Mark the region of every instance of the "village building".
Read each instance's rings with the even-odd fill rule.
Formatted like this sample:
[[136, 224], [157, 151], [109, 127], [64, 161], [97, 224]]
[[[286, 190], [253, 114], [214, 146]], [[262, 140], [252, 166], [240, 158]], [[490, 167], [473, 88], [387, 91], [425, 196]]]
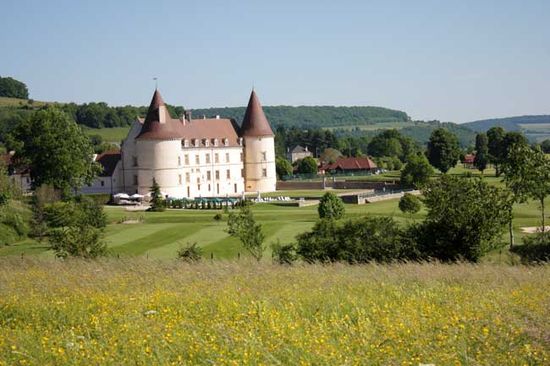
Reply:
[[7, 172], [9, 177], [14, 184], [19, 189], [23, 192], [27, 192], [31, 190], [31, 181], [30, 170], [26, 167], [16, 167], [16, 163], [15, 165], [13, 159], [14, 152], [12, 151], [5, 154], [0, 155], [0, 163], [7, 168]]
[[462, 162], [464, 167], [464, 168], [473, 169], [475, 168], [474, 164], [475, 160], [475, 154], [466, 154], [463, 158]]
[[308, 150], [308, 146], [304, 147], [298, 145], [293, 148], [293, 149], [288, 151], [287, 154], [287, 159], [292, 163], [293, 163], [306, 157], [310, 157], [312, 156], [312, 152]]
[[83, 188], [82, 193], [119, 193], [147, 195], [150, 191], [154, 179], [159, 185], [163, 195], [176, 198], [216, 197], [240, 196], [247, 192], [268, 192], [276, 190], [276, 180], [274, 134], [264, 113], [256, 93], [252, 91], [241, 127], [233, 120], [219, 117], [192, 119], [189, 111], [179, 118], [172, 118], [159, 91], [155, 91], [145, 119], [138, 119], [133, 123], [127, 136], [122, 143], [120, 152], [108, 152], [97, 156], [95, 160], [103, 166], [103, 173], [89, 186]]
[[332, 174], [375, 173], [378, 169], [377, 165], [368, 157], [343, 157], [338, 159], [333, 163], [329, 163], [325, 164], [320, 167], [319, 172], [322, 174], [328, 173]]

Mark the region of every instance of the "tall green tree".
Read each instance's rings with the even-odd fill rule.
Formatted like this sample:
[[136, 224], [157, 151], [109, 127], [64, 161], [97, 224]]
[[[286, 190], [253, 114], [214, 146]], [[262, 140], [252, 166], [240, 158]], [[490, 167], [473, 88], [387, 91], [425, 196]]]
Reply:
[[537, 200], [540, 204], [541, 216], [541, 230], [545, 232], [545, 199], [550, 193], [550, 161], [539, 147], [532, 148], [522, 143], [517, 143], [512, 146], [506, 163], [504, 166], [505, 175], [504, 180], [507, 186], [518, 198], [517, 200], [521, 202], [527, 197]]
[[407, 163], [401, 171], [401, 184], [408, 187], [412, 186], [418, 189], [424, 186], [429, 180], [431, 175], [433, 175], [434, 171], [433, 167], [430, 164], [427, 159], [422, 153], [418, 155], [413, 155], [409, 156]]
[[292, 175], [293, 171], [293, 168], [291, 163], [286, 159], [281, 157], [277, 157], [276, 160], [276, 172], [278, 177], [281, 178]]
[[264, 242], [265, 238], [261, 224], [257, 223], [249, 207], [245, 205], [241, 207], [239, 213], [231, 213], [228, 218], [228, 227], [227, 231], [230, 235], [239, 239], [246, 250], [258, 261], [260, 261], [265, 250]]
[[153, 178], [153, 183], [150, 189], [151, 197], [151, 206], [149, 210], [155, 212], [160, 212], [165, 211], [166, 207], [166, 203], [162, 195], [160, 190], [160, 186], [157, 182], [155, 178]]
[[432, 132], [428, 144], [427, 154], [430, 164], [445, 174], [452, 168], [455, 166], [460, 157], [461, 153], [456, 135], [443, 128], [438, 128]]
[[297, 169], [298, 173], [303, 174], [316, 174], [317, 172], [317, 162], [314, 158], [310, 157], [305, 157], [297, 162]]
[[488, 184], [479, 178], [473, 179], [460, 178], [452, 175], [443, 175], [439, 180], [430, 182], [423, 191], [424, 198], [423, 202], [427, 208], [428, 212], [425, 221], [419, 225], [412, 226], [408, 233], [419, 245], [419, 250], [427, 257], [435, 258], [446, 261], [453, 261], [463, 259], [475, 262], [490, 251], [499, 247], [501, 235], [508, 220], [506, 215], [508, 208], [507, 193], [503, 190]]
[[30, 168], [33, 188], [48, 184], [68, 194], [71, 190], [75, 190], [86, 184], [90, 183], [100, 170], [98, 165], [93, 162], [93, 149], [89, 140], [80, 127], [63, 112], [55, 107], [51, 106], [36, 112], [27, 120], [21, 123], [12, 134], [12, 145], [16, 152], [14, 157], [17, 162]]
[[487, 131], [489, 160], [495, 167], [497, 178], [501, 173], [500, 166], [504, 159], [506, 150], [504, 144], [505, 130], [501, 127], [492, 127]]
[[488, 152], [488, 140], [487, 135], [483, 133], [479, 133], [476, 136], [475, 152], [476, 151], [474, 162], [474, 166], [483, 174], [483, 172], [487, 167], [489, 159]]
[[28, 99], [29, 96], [27, 86], [22, 82], [17, 80], [10, 77], [0, 77], [0, 97], [7, 97], [23, 99]]

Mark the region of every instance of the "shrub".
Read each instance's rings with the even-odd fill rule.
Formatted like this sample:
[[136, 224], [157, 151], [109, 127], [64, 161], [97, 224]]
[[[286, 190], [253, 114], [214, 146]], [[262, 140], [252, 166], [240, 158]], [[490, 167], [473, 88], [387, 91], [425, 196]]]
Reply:
[[218, 222], [222, 220], [223, 219], [223, 215], [220, 213], [218, 213], [214, 215], [213, 219]]
[[549, 230], [544, 232], [531, 235], [527, 236], [523, 238], [524, 245], [511, 247], [511, 251], [517, 254], [521, 257], [522, 262], [527, 263], [547, 262], [550, 261], [550, 234]]
[[272, 256], [274, 261], [279, 264], [284, 265], [289, 265], [297, 260], [296, 248], [294, 244], [281, 244], [279, 239], [271, 245], [272, 251]]
[[371, 261], [384, 262], [390, 262], [398, 260], [410, 260], [419, 258], [420, 256], [413, 242], [404, 237], [396, 221], [389, 217], [367, 217], [356, 220], [351, 220], [341, 223], [331, 220], [319, 220], [311, 231], [297, 236], [298, 245], [297, 252], [306, 262], [322, 262], [345, 261], [349, 263], [363, 263]]
[[414, 214], [421, 210], [421, 202], [419, 198], [409, 193], [405, 193], [403, 197], [402, 196], [399, 202], [399, 209], [404, 213]]
[[101, 231], [89, 225], [80, 225], [54, 229], [50, 235], [50, 244], [57, 257], [65, 258], [69, 256], [85, 258], [90, 259], [105, 255], [107, 251], [106, 245], [101, 239]]
[[177, 253], [177, 257], [182, 260], [186, 262], [197, 262], [201, 260], [202, 258], [202, 249], [198, 246], [196, 242], [192, 242], [194, 243], [189, 243], [188, 242], [186, 246], [180, 248]]
[[313, 158], [309, 156], [302, 159], [297, 162], [297, 172], [300, 174], [317, 174], [317, 161]]
[[318, 207], [319, 218], [324, 219], [339, 219], [343, 217], [345, 212], [345, 207], [342, 199], [335, 194], [331, 192], [326, 192], [320, 200]]

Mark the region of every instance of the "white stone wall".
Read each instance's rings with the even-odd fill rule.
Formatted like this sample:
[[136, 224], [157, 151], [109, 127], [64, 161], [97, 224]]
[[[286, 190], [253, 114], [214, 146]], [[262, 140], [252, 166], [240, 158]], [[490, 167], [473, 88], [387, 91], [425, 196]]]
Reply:
[[134, 176], [138, 175], [137, 171], [138, 167], [134, 165], [134, 160], [137, 160], [137, 151], [136, 146], [137, 142], [135, 139], [141, 130], [142, 124], [136, 120], [132, 125], [128, 134], [122, 145], [122, 154], [121, 161], [118, 163], [120, 170], [118, 182], [116, 185], [116, 193], [123, 193], [132, 194], [137, 193], [138, 189], [137, 185], [134, 184]]
[[266, 137], [244, 137], [245, 172], [246, 192], [271, 192], [276, 190], [276, 176], [275, 157], [274, 138], [270, 136]]

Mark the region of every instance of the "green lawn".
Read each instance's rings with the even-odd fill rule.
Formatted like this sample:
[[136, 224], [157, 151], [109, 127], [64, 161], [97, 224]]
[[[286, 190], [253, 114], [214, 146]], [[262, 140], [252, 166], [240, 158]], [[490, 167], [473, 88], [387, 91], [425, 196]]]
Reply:
[[[212, 256], [216, 259], [230, 259], [246, 253], [237, 240], [228, 236], [225, 231], [227, 215], [223, 214], [223, 221], [217, 223], [213, 218], [216, 213], [223, 213], [219, 210], [168, 210], [162, 213], [142, 212], [127, 212], [123, 208], [107, 206], [106, 210], [110, 222], [105, 233], [105, 239], [112, 254], [120, 256], [146, 256], [151, 258], [168, 259], [175, 258], [177, 250], [188, 243], [197, 242], [206, 257]], [[263, 226], [267, 245], [279, 240], [284, 244], [293, 241], [296, 235], [309, 230], [314, 224], [317, 218], [317, 206], [302, 207], [286, 207], [271, 204], [258, 204], [252, 207], [255, 217]], [[425, 214], [425, 209], [412, 217], [402, 214], [398, 208], [398, 200], [389, 200], [365, 205], [346, 205], [346, 215], [351, 218], [367, 215], [392, 216], [404, 225], [414, 220], [422, 219]], [[534, 202], [516, 205], [514, 226], [516, 238], [520, 241], [523, 236], [520, 229], [524, 226], [536, 226], [540, 221], [538, 204]], [[0, 248], [0, 256], [13, 255], [29, 255], [52, 256], [46, 245], [27, 240], [15, 245]], [[123, 220], [135, 220], [143, 218], [143, 222], [134, 224], [122, 224]], [[507, 242], [507, 233], [503, 233], [503, 242]], [[550, 213], [550, 202], [545, 207]], [[270, 258], [269, 248], [265, 257]], [[497, 261], [503, 255], [499, 251]], [[301, 191], [305, 196], [308, 191]], [[493, 256], [489, 260], [493, 260], [497, 257]], [[505, 249], [504, 255], [509, 255]]]

